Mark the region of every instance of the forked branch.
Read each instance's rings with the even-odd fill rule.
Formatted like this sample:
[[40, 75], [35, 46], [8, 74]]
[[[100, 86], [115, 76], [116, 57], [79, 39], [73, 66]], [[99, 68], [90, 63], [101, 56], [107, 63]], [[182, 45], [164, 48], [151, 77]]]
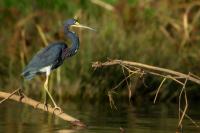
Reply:
[[[96, 68], [106, 66], [119, 65], [124, 69], [128, 71], [129, 75], [130, 76], [128, 76], [118, 84], [121, 84], [131, 76], [132, 76], [137, 73], [138, 74], [142, 75], [147, 74], [149, 74], [163, 78], [163, 79], [158, 88], [154, 99], [154, 103], [155, 103], [159, 92], [160, 92], [160, 90], [165, 81], [168, 79], [172, 80], [181, 85], [182, 87], [179, 97], [179, 120], [178, 127], [181, 127], [183, 120], [184, 117], [188, 118], [196, 127], [199, 127], [199, 125], [190, 118], [186, 113], [188, 108], [188, 104], [186, 90], [186, 85], [188, 81], [191, 81], [195, 83], [200, 85], [200, 77], [197, 76], [189, 72], [190, 73], [186, 74], [172, 70], [164, 68], [153, 66], [136, 62], [119, 60], [109, 60], [109, 61], [101, 63], [102, 62], [94, 62], [92, 65], [92, 67]], [[184, 94], [184, 100], [185, 104], [184, 109], [182, 112], [181, 105], [181, 99], [183, 92]], [[119, 85], [118, 85], [112, 90], [116, 89]], [[185, 83], [184, 81], [185, 79]], [[124, 74], [124, 71], [123, 72]]]
[[134, 67], [137, 68], [144, 70], [146, 70], [146, 72], [151, 71], [148, 73], [158, 75], [165, 77], [170, 75], [172, 77], [176, 79], [184, 79], [188, 78], [188, 80], [189, 80], [196, 83], [200, 85], [200, 78], [198, 76], [194, 76], [192, 75], [188, 76], [188, 74], [181, 73], [176, 71], [164, 68], [153, 66], [149, 65], [136, 62], [129, 61], [117, 60], [111, 60], [103, 63], [99, 62], [94, 62], [92, 65], [92, 67], [96, 67], [94, 68], [106, 66], [119, 65], [123, 65], [129, 68], [130, 69]]

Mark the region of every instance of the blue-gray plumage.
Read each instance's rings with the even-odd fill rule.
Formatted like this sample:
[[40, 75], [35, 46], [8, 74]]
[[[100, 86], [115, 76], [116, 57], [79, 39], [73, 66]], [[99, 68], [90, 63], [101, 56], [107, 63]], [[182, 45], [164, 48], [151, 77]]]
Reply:
[[75, 33], [71, 31], [69, 31], [69, 26], [75, 24], [77, 20], [73, 19], [69, 19], [65, 24], [64, 26], [65, 30], [64, 31], [65, 35], [69, 37], [71, 39], [72, 43], [72, 44], [71, 48], [68, 48], [66, 43], [62, 42], [57, 42], [50, 44], [45, 48], [41, 50], [36, 54], [25, 68], [22, 74], [26, 79], [30, 80], [37, 74], [45, 73], [46, 71], [42, 69], [48, 67], [49, 67], [50, 71], [57, 68], [58, 67], [63, 63], [64, 59], [73, 55], [76, 54], [77, 51], [79, 47], [79, 39]]
[[[48, 90], [48, 79], [49, 75], [52, 70], [57, 68], [61, 65], [62, 65], [65, 59], [72, 56], [76, 54], [78, 49], [79, 49], [79, 39], [77, 35], [73, 32], [69, 30], [69, 27], [72, 26], [76, 27], [85, 28], [92, 30], [94, 30], [92, 28], [85, 26], [81, 25], [74, 19], [70, 19], [66, 21], [64, 25], [64, 32], [65, 36], [69, 37], [71, 41], [72, 45], [72, 46], [68, 48], [67, 44], [63, 42], [57, 42], [50, 44], [46, 47], [43, 49], [42, 49], [36, 54], [25, 68], [22, 73], [22, 77], [23, 75], [27, 80], [31, 80], [34, 76], [38, 74], [45, 73], [47, 78], [46, 79], [44, 86], [45, 89], [52, 101], [56, 109], [58, 107], [52, 97]], [[45, 105], [46, 103], [46, 95], [45, 97]]]
[[31, 80], [36, 74], [40, 74], [43, 73], [42, 71], [42, 67], [43, 68], [50, 66], [52, 71], [54, 69], [55, 69], [60, 66], [63, 62], [65, 57], [63, 54], [63, 52], [67, 49], [67, 45], [65, 43], [61, 42], [57, 43], [55, 43], [51, 44], [45, 48], [39, 51], [33, 58], [29, 63], [24, 70], [22, 74], [26, 79]]

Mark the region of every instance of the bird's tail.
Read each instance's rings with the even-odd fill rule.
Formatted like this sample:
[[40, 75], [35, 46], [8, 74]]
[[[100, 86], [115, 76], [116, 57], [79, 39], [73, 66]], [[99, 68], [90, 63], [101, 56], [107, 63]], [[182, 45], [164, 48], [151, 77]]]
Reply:
[[24, 71], [24, 72], [20, 74], [27, 80], [31, 80], [36, 74], [36, 72], [32, 71]]

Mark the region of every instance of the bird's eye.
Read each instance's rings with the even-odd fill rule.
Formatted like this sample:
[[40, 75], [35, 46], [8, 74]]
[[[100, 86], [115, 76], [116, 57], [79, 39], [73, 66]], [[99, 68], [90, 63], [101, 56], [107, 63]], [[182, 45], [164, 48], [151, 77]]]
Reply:
[[76, 19], [73, 20], [76, 22], [78, 22], [78, 20]]

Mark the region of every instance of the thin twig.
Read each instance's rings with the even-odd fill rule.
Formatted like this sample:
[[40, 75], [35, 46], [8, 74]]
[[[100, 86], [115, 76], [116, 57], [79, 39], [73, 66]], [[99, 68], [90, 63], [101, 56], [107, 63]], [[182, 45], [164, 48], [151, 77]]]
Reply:
[[1, 104], [7, 100], [21, 89], [19, 88], [17, 89], [11, 93], [11, 94], [0, 101], [0, 105]]
[[[189, 119], [195, 126], [199, 128], [200, 126], [199, 124], [198, 126], [198, 123], [193, 120], [189, 115], [185, 114], [185, 117]], [[180, 111], [183, 113], [183, 110]]]
[[160, 84], [157, 90], [156, 94], [154, 98], [154, 104], [155, 104], [158, 94], [162, 86], [163, 85], [167, 78], [165, 77]]
[[171, 79], [176, 82], [180, 84], [180, 85], [184, 85], [184, 83], [183, 83], [175, 78], [176, 77], [173, 77], [169, 75], [167, 76], [170, 80]]
[[113, 90], [117, 89], [121, 84], [129, 78], [134, 74], [136, 73], [132, 73], [130, 74], [125, 78], [121, 81], [113, 88], [111, 89]]
[[189, 75], [194, 77], [195, 78], [199, 79], [200, 81], [200, 77], [199, 77], [196, 75], [190, 72], [189, 71]]
[[[123, 74], [126, 80], [125, 80], [127, 85], [129, 96], [129, 101], [130, 103], [131, 95], [132, 95], [131, 86], [128, 82], [128, 80], [127, 80], [125, 72], [124, 67], [122, 67]], [[127, 76], [133, 75], [129, 73], [129, 75]]]
[[[188, 79], [189, 78], [186, 78], [183, 86], [180, 93], [179, 97], [179, 120], [178, 127], [180, 127], [182, 123], [184, 117], [188, 107], [188, 104], [187, 97], [185, 89]], [[183, 115], [180, 115], [181, 113], [181, 99], [182, 95], [183, 91], [185, 95], [184, 94], [185, 101], [185, 105], [184, 110], [182, 114]]]

